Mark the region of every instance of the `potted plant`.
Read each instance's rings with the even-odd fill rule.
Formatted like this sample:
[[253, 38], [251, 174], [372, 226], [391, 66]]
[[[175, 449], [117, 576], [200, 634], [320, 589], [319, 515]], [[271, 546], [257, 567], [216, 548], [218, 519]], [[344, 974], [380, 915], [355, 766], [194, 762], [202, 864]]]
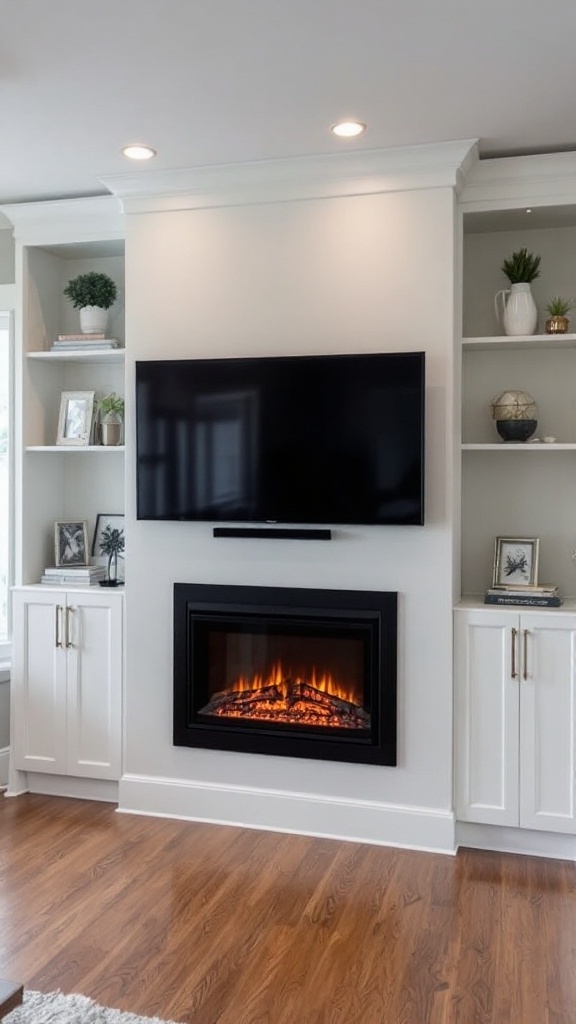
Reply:
[[98, 409], [100, 421], [101, 443], [107, 446], [115, 446], [122, 443], [122, 430], [125, 406], [124, 399], [120, 396], [113, 392], [101, 399], [98, 403]]
[[575, 301], [556, 296], [550, 300], [546, 306], [548, 317], [545, 324], [546, 333], [551, 334], [562, 334], [568, 332], [569, 320], [566, 314], [574, 307]]
[[100, 586], [105, 586], [114, 587], [119, 585], [118, 574], [118, 557], [125, 550], [124, 530], [107, 525], [102, 533], [99, 547], [102, 554], [108, 557], [108, 562], [107, 571], [108, 579], [104, 581], [100, 581]]
[[525, 247], [513, 252], [502, 264], [501, 270], [508, 279], [511, 288], [497, 292], [495, 299], [496, 315], [503, 325], [506, 335], [513, 336], [530, 335], [534, 334], [538, 318], [538, 311], [531, 292], [531, 282], [539, 276], [541, 257], [530, 253]]
[[73, 306], [80, 310], [80, 324], [82, 333], [104, 333], [106, 329], [108, 310], [113, 304], [117, 297], [117, 286], [110, 276], [104, 273], [92, 271], [78, 276], [70, 280], [64, 291], [64, 295], [69, 298]]

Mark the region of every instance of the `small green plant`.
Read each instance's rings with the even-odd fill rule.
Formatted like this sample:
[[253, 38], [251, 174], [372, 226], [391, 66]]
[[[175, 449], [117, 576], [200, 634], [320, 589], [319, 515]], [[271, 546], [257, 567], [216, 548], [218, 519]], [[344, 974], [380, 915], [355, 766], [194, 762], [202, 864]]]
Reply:
[[[117, 581], [117, 567], [118, 557], [125, 549], [124, 531], [120, 529], [107, 525], [103, 531], [99, 544], [100, 552], [104, 555], [108, 557], [108, 564], [107, 569], [108, 579], [112, 581]], [[114, 563], [114, 571], [112, 576], [112, 563]]]
[[526, 248], [513, 252], [509, 258], [504, 260], [501, 269], [511, 284], [518, 283], [529, 283], [539, 276], [541, 257], [528, 252]]
[[115, 417], [119, 419], [123, 419], [125, 407], [124, 399], [113, 392], [103, 398], [98, 403], [98, 410], [102, 419], [111, 417]]
[[64, 291], [64, 295], [69, 298], [75, 308], [83, 308], [87, 306], [96, 306], [103, 309], [110, 309], [117, 297], [117, 287], [114, 281], [107, 274], [96, 272], [88, 272], [70, 280]]
[[575, 304], [575, 300], [567, 299], [560, 296], [556, 296], [551, 299], [546, 306], [546, 310], [550, 317], [555, 317], [556, 316], [565, 317]]

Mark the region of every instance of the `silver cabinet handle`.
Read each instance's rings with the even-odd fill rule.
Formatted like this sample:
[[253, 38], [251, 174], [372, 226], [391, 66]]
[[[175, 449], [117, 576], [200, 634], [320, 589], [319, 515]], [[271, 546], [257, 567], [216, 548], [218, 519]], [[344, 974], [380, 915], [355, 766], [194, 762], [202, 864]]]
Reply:
[[73, 646], [72, 635], [72, 616], [75, 610], [73, 607], [67, 606], [66, 609], [66, 643], [65, 645], [67, 649], [71, 648]]
[[518, 631], [516, 628], [512, 628], [511, 631], [512, 636], [511, 649], [511, 678], [515, 680], [518, 676], [517, 669], [517, 654], [516, 647], [517, 643]]
[[63, 608], [59, 603], [55, 607], [55, 648], [63, 648], [61, 627], [62, 623], [62, 616]]
[[528, 630], [524, 628], [523, 633], [523, 679], [526, 680], [528, 679]]

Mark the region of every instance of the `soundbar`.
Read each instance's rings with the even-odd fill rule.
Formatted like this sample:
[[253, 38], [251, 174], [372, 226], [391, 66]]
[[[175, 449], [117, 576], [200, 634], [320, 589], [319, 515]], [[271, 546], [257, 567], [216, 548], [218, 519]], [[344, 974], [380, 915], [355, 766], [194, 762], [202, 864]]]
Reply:
[[332, 540], [332, 533], [330, 529], [320, 528], [316, 529], [312, 528], [299, 529], [268, 527], [213, 527], [213, 537], [242, 538], [260, 538], [306, 540]]

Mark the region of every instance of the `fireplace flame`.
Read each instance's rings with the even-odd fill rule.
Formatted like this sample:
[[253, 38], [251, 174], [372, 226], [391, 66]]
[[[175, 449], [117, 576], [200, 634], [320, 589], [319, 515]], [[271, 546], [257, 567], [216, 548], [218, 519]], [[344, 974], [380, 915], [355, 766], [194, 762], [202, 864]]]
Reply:
[[322, 672], [313, 667], [305, 673], [298, 673], [276, 661], [268, 673], [255, 675], [249, 678], [240, 675], [228, 689], [213, 694], [208, 704], [200, 710], [200, 715], [266, 721], [282, 725], [287, 724], [306, 727], [316, 726], [351, 729], [368, 729], [370, 725], [370, 714], [358, 704], [353, 690], [336, 682], [330, 673]]
[[335, 680], [331, 673], [319, 670], [314, 666], [307, 668], [305, 672], [295, 671], [290, 666], [284, 666], [281, 661], [276, 661], [267, 675], [256, 673], [252, 677], [241, 676], [230, 686], [230, 690], [236, 692], [245, 692], [262, 689], [271, 686], [277, 687], [284, 697], [288, 697], [288, 690], [291, 681], [305, 682], [314, 689], [348, 702], [355, 703], [355, 695], [351, 687], [347, 687]]

